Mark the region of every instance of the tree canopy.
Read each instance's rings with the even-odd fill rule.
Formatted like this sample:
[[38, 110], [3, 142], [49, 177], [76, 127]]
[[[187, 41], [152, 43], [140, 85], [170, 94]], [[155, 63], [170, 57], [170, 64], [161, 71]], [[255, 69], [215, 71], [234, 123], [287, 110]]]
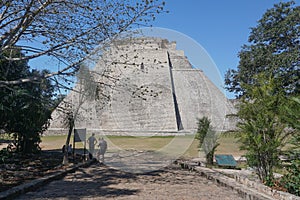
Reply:
[[282, 83], [281, 88], [282, 86], [287, 94], [292, 94], [299, 93], [300, 81], [300, 66], [299, 68], [300, 60], [300, 6], [296, 6], [294, 1], [274, 5], [274, 7], [266, 11], [262, 18], [258, 21], [258, 25], [252, 29], [249, 38], [249, 44], [243, 46], [239, 54], [240, 61], [237, 70], [232, 69], [227, 71], [225, 78], [225, 83], [227, 91], [234, 92], [238, 97], [248, 93], [246, 89], [242, 87], [242, 84], [247, 84], [252, 85], [257, 84], [257, 80], [255, 76], [261, 72], [273, 75], [277, 81]]
[[273, 171], [275, 167], [279, 165], [279, 157], [283, 152], [284, 148], [289, 143], [292, 136], [298, 133], [292, 129], [286, 129], [289, 125], [285, 119], [286, 109], [294, 103], [285, 94], [284, 90], [280, 88], [274, 78], [262, 75], [257, 78], [258, 84], [252, 86], [248, 85], [247, 90], [248, 94], [240, 99], [238, 114], [240, 120], [238, 124], [240, 141], [242, 144], [241, 148], [247, 151], [246, 156], [248, 164], [252, 167], [255, 167], [261, 180], [268, 184], [272, 183], [274, 176]]
[[[0, 87], [0, 129], [5, 131], [6, 133], [13, 134], [16, 139], [16, 150], [20, 152], [31, 152], [39, 149], [40, 136], [47, 127], [52, 111], [55, 106], [52, 99], [54, 90], [50, 80], [44, 79], [42, 81], [34, 82], [28, 82], [23, 84], [15, 85], [11, 87]], [[0, 80], [15, 79], [19, 79], [25, 77], [41, 77], [50, 72], [49, 71], [43, 70], [44, 71], [30, 70], [26, 61], [22, 60], [20, 61], [4, 61], [0, 62]], [[15, 49], [12, 53], [21, 56], [20, 50]]]
[[227, 72], [225, 76], [225, 82], [227, 90], [236, 94], [239, 99], [237, 116], [239, 121], [237, 126], [242, 149], [246, 150], [247, 163], [255, 169], [261, 180], [270, 185], [274, 183], [274, 167], [281, 165], [279, 157], [283, 153], [284, 147], [291, 146], [299, 149], [299, 116], [297, 112], [300, 108], [294, 99], [299, 99], [300, 73], [299, 65], [300, 63], [300, 6], [296, 6], [294, 1], [289, 2], [275, 4], [273, 8], [267, 10], [258, 23], [256, 27], [252, 28], [249, 37], [249, 44], [243, 46], [239, 54], [240, 61], [237, 70], [232, 69]]

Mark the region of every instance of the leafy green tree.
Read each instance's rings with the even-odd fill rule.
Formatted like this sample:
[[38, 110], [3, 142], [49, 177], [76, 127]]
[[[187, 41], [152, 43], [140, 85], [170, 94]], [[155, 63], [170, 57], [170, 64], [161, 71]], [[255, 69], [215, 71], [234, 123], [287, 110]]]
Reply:
[[217, 144], [217, 139], [218, 139], [216, 131], [213, 130], [211, 125], [211, 121], [206, 117], [202, 117], [202, 118], [198, 120], [198, 127], [197, 132], [195, 138], [199, 140], [199, 144], [198, 147], [203, 149], [204, 152], [206, 157], [206, 161], [208, 165], [212, 165], [213, 163], [214, 153], [219, 144], [218, 142]]
[[247, 151], [246, 156], [248, 164], [256, 169], [260, 179], [266, 183], [271, 184], [274, 178], [273, 172], [275, 167], [279, 165], [279, 156], [281, 153], [284, 146], [289, 142], [292, 135], [295, 134], [294, 130], [287, 129], [288, 125], [283, 118], [286, 112], [286, 107], [290, 105], [290, 100], [286, 95], [283, 89], [279, 90], [278, 84], [272, 77], [268, 78], [262, 74], [255, 77], [259, 84], [253, 85], [243, 85], [243, 88], [247, 88], [248, 94], [243, 96], [240, 100], [238, 115], [240, 120], [238, 124], [240, 141], [242, 142], [242, 149]]
[[289, 127], [296, 131], [297, 131], [298, 134], [295, 134], [293, 135], [291, 143], [294, 146], [291, 146], [291, 151], [294, 153], [298, 153], [300, 156], [300, 133], [299, 135], [300, 129], [300, 120], [299, 122], [300, 116], [300, 112], [299, 114], [300, 106], [300, 96], [298, 93], [297, 97], [291, 97], [290, 100], [291, 104], [290, 105], [285, 107], [285, 113], [282, 117], [284, 121], [288, 124]]
[[248, 92], [246, 88], [242, 87], [243, 84], [252, 85], [256, 83], [256, 75], [262, 72], [274, 75], [272, 76], [282, 83], [281, 88], [282, 86], [287, 94], [295, 93], [299, 93], [300, 84], [299, 81], [300, 71], [299, 67], [300, 59], [299, 47], [300, 29], [300, 6], [296, 6], [294, 1], [282, 3], [274, 5], [274, 7], [266, 11], [266, 12], [258, 22], [258, 25], [252, 29], [249, 38], [249, 44], [243, 46], [239, 54], [240, 61], [237, 70], [229, 69], [225, 75], [225, 83], [227, 91], [234, 92], [237, 96], [241, 96]]
[[290, 146], [290, 151], [289, 156], [291, 160], [291, 165], [287, 166], [287, 170], [288, 172], [282, 177], [280, 183], [281, 181], [282, 186], [287, 189], [288, 192], [296, 195], [300, 196], [300, 121], [299, 123], [300, 115], [299, 111], [300, 109], [300, 99], [299, 97], [297, 98], [291, 98], [292, 102], [292, 104], [290, 107], [286, 107], [286, 113], [283, 117], [285, 121], [289, 124], [290, 128], [293, 128], [296, 132], [291, 139]]
[[295, 128], [299, 122], [293, 115], [288, 113], [286, 109], [298, 109], [290, 99], [295, 96], [299, 96], [299, 78], [300, 72], [299, 68], [300, 56], [299, 50], [300, 48], [300, 31], [299, 27], [300, 23], [300, 7], [295, 5], [294, 1], [277, 4], [266, 12], [258, 22], [258, 25], [252, 29], [249, 38], [249, 44], [243, 46], [239, 54], [240, 60], [237, 70], [229, 70], [225, 76], [226, 90], [233, 92], [239, 97], [239, 110], [237, 114], [239, 119], [238, 128], [239, 136], [242, 143], [242, 148], [248, 151], [246, 155], [248, 164], [255, 167], [261, 180], [268, 184], [272, 184], [274, 167], [280, 165], [279, 156], [284, 146], [297, 134]]
[[[37, 79], [33, 82], [30, 82], [19, 85], [15, 85], [12, 87], [0, 87], [0, 129], [4, 130], [6, 133], [13, 134], [16, 139], [16, 151], [25, 153], [38, 151], [39, 149], [40, 136], [47, 127], [53, 108], [53, 100], [52, 100], [54, 88], [50, 81], [46, 79]], [[30, 71], [26, 61], [13, 61], [11, 62], [2, 60], [0, 64], [0, 80], [6, 80], [11, 78], [16, 79], [23, 77], [41, 77], [45, 74], [50, 72], [47, 71], [41, 71], [34, 70]], [[15, 50], [10, 53], [21, 54], [20, 51]]]

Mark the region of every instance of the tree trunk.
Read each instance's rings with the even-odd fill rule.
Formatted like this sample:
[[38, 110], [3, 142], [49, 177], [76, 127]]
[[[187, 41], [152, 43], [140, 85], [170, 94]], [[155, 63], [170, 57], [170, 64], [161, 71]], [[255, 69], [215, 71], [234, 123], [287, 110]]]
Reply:
[[74, 121], [71, 119], [69, 123], [69, 129], [67, 139], [65, 144], [65, 148], [64, 152], [63, 163], [61, 164], [65, 165], [68, 165], [69, 161], [68, 160], [68, 149], [70, 141], [71, 136], [73, 131], [74, 125]]

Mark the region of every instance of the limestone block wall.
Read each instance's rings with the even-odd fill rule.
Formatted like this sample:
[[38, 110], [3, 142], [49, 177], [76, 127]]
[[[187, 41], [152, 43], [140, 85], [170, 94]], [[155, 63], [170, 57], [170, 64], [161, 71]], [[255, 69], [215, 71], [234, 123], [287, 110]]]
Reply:
[[191, 69], [192, 67], [192, 66], [182, 51], [176, 50], [169, 50], [168, 52], [170, 60], [171, 60], [172, 68], [175, 69]]
[[223, 93], [204, 75], [204, 74], [201, 70], [193, 69], [174, 69], [173, 72], [175, 88], [179, 110], [180, 111], [183, 127], [186, 130], [197, 130], [197, 119], [201, 118], [205, 116], [211, 120], [213, 127], [217, 130], [222, 131], [229, 127], [228, 121], [225, 117], [227, 114], [233, 111], [233, 107], [228, 106], [230, 105]]
[[[111, 104], [109, 108], [99, 116], [101, 129], [109, 131], [110, 130], [115, 131], [120, 130], [127, 131], [141, 131], [145, 130], [150, 131], [158, 131], [162, 130], [171, 131], [176, 131], [176, 121], [174, 107], [172, 99], [171, 82], [169, 72], [168, 59], [166, 50], [158, 49], [153, 50], [142, 50], [129, 52], [126, 56], [126, 60], [113, 66], [114, 70], [121, 74], [120, 78], [116, 86], [111, 92]], [[116, 53], [115, 52], [114, 57], [124, 57]]]
[[[183, 51], [176, 49], [176, 43], [158, 38], [141, 38], [141, 39], [122, 41], [116, 41], [111, 48], [107, 49], [104, 53], [94, 69], [86, 74], [86, 78], [78, 82], [74, 90], [65, 99], [61, 106], [66, 108], [68, 104], [73, 105], [72, 110], [76, 115], [75, 128], [87, 128], [90, 134], [92, 132], [106, 134], [130, 134], [134, 133], [143, 135], [144, 133], [177, 134], [178, 131], [185, 132], [194, 132], [197, 128], [197, 119], [206, 116], [210, 118], [214, 127], [218, 130], [225, 130], [232, 129], [235, 123], [225, 118], [226, 114], [235, 112], [232, 103], [228, 101], [224, 95], [204, 74], [201, 70], [193, 69], [189, 61], [185, 56]], [[66, 133], [63, 121], [66, 117], [64, 113], [57, 109], [52, 114], [52, 121], [48, 133]]]

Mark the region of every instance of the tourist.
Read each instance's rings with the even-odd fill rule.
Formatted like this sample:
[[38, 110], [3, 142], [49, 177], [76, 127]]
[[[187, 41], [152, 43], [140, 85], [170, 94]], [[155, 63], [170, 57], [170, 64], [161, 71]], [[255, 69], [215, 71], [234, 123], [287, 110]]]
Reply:
[[100, 158], [103, 163], [104, 161], [104, 155], [107, 149], [107, 143], [103, 138], [103, 136], [100, 140], [99, 138], [99, 145], [98, 143], [99, 149], [99, 151], [97, 156], [99, 161], [100, 161]]
[[92, 136], [89, 137], [87, 141], [87, 142], [89, 145], [89, 157], [92, 158], [94, 153], [95, 146], [97, 143], [97, 141], [95, 137], [95, 135], [93, 132]]

